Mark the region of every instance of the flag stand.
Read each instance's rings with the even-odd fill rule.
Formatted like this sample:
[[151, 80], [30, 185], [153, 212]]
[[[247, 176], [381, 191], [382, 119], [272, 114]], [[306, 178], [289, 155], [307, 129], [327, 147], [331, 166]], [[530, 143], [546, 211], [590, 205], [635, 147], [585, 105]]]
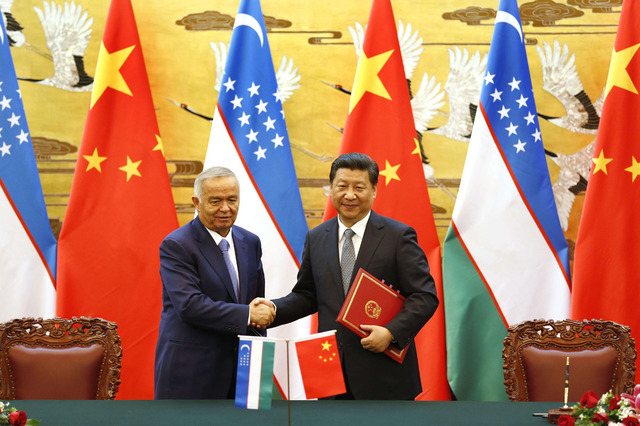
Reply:
[[290, 339], [285, 339], [286, 343], [286, 349], [287, 357], [286, 355], [287, 365], [287, 399], [288, 421], [288, 425], [291, 426], [291, 409], [290, 386], [290, 377], [289, 354], [289, 345]]

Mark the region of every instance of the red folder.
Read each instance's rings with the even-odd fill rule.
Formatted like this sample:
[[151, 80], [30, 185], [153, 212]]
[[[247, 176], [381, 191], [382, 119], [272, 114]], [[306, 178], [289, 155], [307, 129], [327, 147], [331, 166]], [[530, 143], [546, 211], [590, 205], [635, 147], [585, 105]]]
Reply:
[[[369, 334], [358, 327], [363, 324], [383, 326], [389, 323], [402, 308], [406, 298], [361, 268], [353, 282], [338, 316], [337, 321], [361, 337], [365, 337]], [[397, 362], [402, 363], [407, 351], [408, 345], [401, 350], [391, 345], [383, 352]]]

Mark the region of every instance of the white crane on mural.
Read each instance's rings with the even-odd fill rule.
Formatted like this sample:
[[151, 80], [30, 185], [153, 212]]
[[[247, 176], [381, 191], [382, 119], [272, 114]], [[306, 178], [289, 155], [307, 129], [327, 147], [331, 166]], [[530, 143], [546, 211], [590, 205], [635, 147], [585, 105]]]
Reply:
[[540, 116], [553, 124], [576, 133], [593, 134], [597, 133], [604, 92], [594, 105], [584, 90], [579, 76], [576, 70], [575, 59], [575, 54], [569, 55], [569, 49], [566, 43], [561, 47], [558, 41], [554, 40], [552, 48], [548, 42], [543, 42], [543, 46], [536, 46], [538, 55], [541, 61], [543, 80], [543, 89], [554, 96], [564, 107], [567, 115], [560, 117], [548, 117], [540, 114]]
[[65, 2], [63, 7], [52, 2], [43, 1], [43, 9], [33, 7], [42, 25], [46, 39], [46, 43], [51, 55], [54, 67], [54, 74], [47, 78], [36, 82], [40, 84], [51, 86], [65, 90], [83, 92], [92, 90], [93, 78], [87, 75], [84, 69], [84, 55], [91, 37], [93, 18], [88, 16], [88, 12], [83, 10], [81, 5], [76, 6], [74, 2], [69, 3]]
[[449, 48], [449, 71], [445, 85], [445, 89], [449, 102], [449, 108], [448, 121], [442, 126], [429, 131], [457, 141], [469, 142], [476, 110], [479, 101], [488, 58], [487, 54], [482, 55], [477, 50], [472, 56], [467, 49], [461, 49], [455, 45], [453, 49]]
[[[590, 134], [596, 134], [604, 98], [604, 92], [594, 104], [585, 92], [581, 81], [576, 69], [574, 54], [570, 54], [567, 44], [562, 45], [555, 39], [552, 47], [548, 42], [543, 42], [543, 46], [537, 46], [537, 51], [541, 61], [543, 81], [543, 89], [553, 95], [563, 106], [566, 112], [565, 116], [552, 118], [539, 114], [543, 118], [555, 125], [575, 133]], [[554, 196], [562, 228], [566, 231], [568, 227], [568, 220], [576, 196], [580, 191], [585, 190], [589, 179], [595, 141], [595, 139], [585, 147], [571, 154], [565, 154], [553, 152], [546, 150], [547, 154], [560, 168], [557, 178], [553, 185]]]
[[585, 190], [589, 179], [595, 142], [595, 139], [585, 147], [578, 151], [569, 155], [547, 151], [547, 154], [560, 168], [557, 178], [553, 185], [553, 191], [560, 222], [562, 227], [565, 232], [568, 228], [568, 220], [576, 196], [580, 191]]
[[25, 37], [22, 32], [22, 28], [12, 15], [12, 6], [15, 0], [0, 0], [0, 9], [2, 12], [2, 17], [5, 28], [11, 44], [12, 46], [21, 47], [25, 42]]

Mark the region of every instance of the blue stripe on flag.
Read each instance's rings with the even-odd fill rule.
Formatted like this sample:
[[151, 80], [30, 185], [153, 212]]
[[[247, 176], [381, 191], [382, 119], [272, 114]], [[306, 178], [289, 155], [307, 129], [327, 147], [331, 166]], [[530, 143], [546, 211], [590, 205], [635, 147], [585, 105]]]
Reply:
[[237, 374], [236, 391], [235, 406], [239, 408], [247, 408], [249, 388], [250, 368], [252, 341], [240, 339], [239, 345], [238, 360]]
[[5, 27], [1, 23], [0, 28], [0, 180], [6, 189], [11, 201], [17, 210], [17, 214], [26, 226], [39, 251], [45, 260], [51, 275], [55, 280], [56, 272], [56, 258], [57, 244], [49, 223], [33, 147], [15, 71]]
[[302, 206], [280, 95], [278, 89], [260, 2], [243, 0], [239, 7], [218, 99], [218, 105], [247, 167], [262, 196], [266, 206], [273, 216], [292, 252], [300, 263], [307, 225]]
[[533, 93], [517, 2], [513, 0], [503, 1], [500, 4], [487, 65], [487, 69], [481, 94], [481, 103], [486, 113], [490, 127], [500, 145], [501, 151], [508, 164], [527, 203], [561, 261], [567, 276], [570, 276], [568, 246], [561, 227], [555, 202], [544, 151]]

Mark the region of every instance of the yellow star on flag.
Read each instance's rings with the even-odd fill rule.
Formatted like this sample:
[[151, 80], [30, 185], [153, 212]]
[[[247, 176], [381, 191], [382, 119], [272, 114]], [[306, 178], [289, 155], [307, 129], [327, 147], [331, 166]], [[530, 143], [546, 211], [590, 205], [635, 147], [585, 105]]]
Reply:
[[139, 164], [140, 166], [141, 161], [134, 162], [129, 158], [131, 157], [127, 156], [127, 163], [126, 165], [119, 168], [119, 170], [121, 170], [127, 173], [127, 182], [130, 180], [131, 176], [135, 175], [136, 176], [141, 177], [141, 175], [139, 171], [138, 170]]
[[386, 99], [391, 100], [390, 96], [384, 85], [378, 75], [379, 73], [393, 53], [393, 49], [375, 56], [368, 58], [363, 50], [357, 66], [354, 84], [350, 98], [349, 113], [353, 110], [365, 93], [368, 92], [382, 97]]
[[119, 50], [113, 53], [108, 52], [102, 43], [100, 48], [94, 82], [90, 105], [90, 110], [109, 86], [110, 87], [131, 96], [132, 94], [124, 78], [120, 72], [120, 69], [126, 61], [136, 45]]
[[614, 47], [613, 51], [605, 92], [606, 90], [605, 99], [612, 87], [616, 86], [638, 95], [638, 91], [626, 69], [640, 46], [640, 44], [636, 44], [620, 51], [616, 52]]
[[632, 156], [632, 165], [624, 170], [629, 172], [632, 173], [632, 182], [634, 182], [636, 177], [640, 174], [640, 163], [637, 162], [634, 156]]
[[598, 158], [593, 158], [592, 160], [595, 165], [593, 172], [594, 176], [596, 174], [595, 173], [601, 170], [602, 171], [606, 174], [608, 174], [607, 171], [607, 167], [606, 169], [607, 164], [613, 160], [612, 158], [606, 158], [605, 159], [603, 150], [602, 149]]
[[100, 157], [98, 154], [97, 148], [94, 148], [92, 155], [83, 155], [83, 159], [84, 158], [89, 162], [85, 171], [88, 171], [94, 168], [100, 172], [101, 172], [101, 163], [106, 160], [107, 157]]
[[416, 138], [414, 138], [415, 148], [411, 153], [412, 155], [414, 154], [418, 154], [420, 157], [422, 162], [422, 155], [420, 147], [419, 140]]
[[385, 176], [386, 180], [385, 181], [385, 186], [388, 185], [391, 180], [395, 179], [399, 181], [401, 180], [398, 175], [397, 171], [401, 165], [399, 164], [395, 166], [391, 166], [387, 159], [385, 161], [386, 165], [384, 170], [379, 172], [379, 174]]
[[322, 347], [322, 351], [323, 350], [329, 351], [331, 346], [333, 346], [327, 341], [323, 342], [325, 343], [321, 343]]
[[151, 150], [156, 151], [160, 150], [164, 158], [165, 155], [162, 140], [160, 136], [159, 135], [155, 135], [157, 141], [157, 145]]

